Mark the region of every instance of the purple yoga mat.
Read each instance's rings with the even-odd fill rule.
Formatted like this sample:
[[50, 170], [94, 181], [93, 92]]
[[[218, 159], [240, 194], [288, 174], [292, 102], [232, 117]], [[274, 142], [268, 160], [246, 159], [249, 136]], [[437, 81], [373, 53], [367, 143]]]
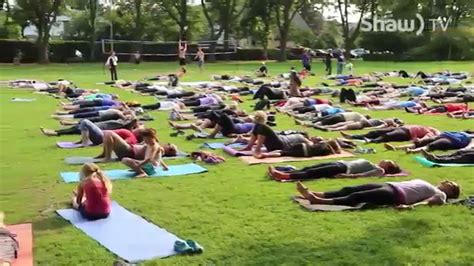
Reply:
[[[87, 147], [80, 143], [68, 142], [57, 142], [57, 146], [60, 148], [67, 149], [71, 149]], [[90, 144], [89, 146], [91, 146]]]

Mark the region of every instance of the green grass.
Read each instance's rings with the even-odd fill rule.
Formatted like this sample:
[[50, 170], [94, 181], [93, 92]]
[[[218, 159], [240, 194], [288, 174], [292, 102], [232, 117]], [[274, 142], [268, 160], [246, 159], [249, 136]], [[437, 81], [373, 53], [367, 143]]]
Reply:
[[[247, 265], [278, 264], [357, 265], [472, 265], [474, 258], [474, 217], [472, 211], [462, 206], [446, 206], [437, 208], [421, 207], [413, 211], [401, 212], [390, 209], [384, 209], [359, 212], [309, 213], [290, 201], [289, 197], [295, 194], [294, 184], [271, 182], [265, 176], [266, 166], [246, 166], [237, 159], [227, 157], [227, 162], [217, 166], [208, 166], [209, 173], [189, 176], [120, 181], [115, 181], [113, 198], [125, 207], [181, 237], [194, 239], [205, 247], [205, 253], [197, 256], [177, 256], [145, 263], [149, 265], [169, 264], [186, 265], [192, 264]], [[40, 134], [39, 127], [59, 128], [59, 124], [49, 117], [56, 108], [57, 100], [50, 97], [0, 87], [0, 150], [1, 154], [0, 175], [0, 209], [6, 213], [6, 224], [33, 222], [35, 263], [41, 265], [110, 265], [115, 259], [114, 255], [55, 214], [54, 210], [68, 206], [70, 194], [76, 185], [63, 183], [58, 177], [59, 171], [78, 171], [78, 167], [65, 165], [62, 158], [72, 155], [97, 155], [99, 148], [63, 150], [54, 147], [58, 138], [49, 138]], [[0, 65], [0, 79], [33, 78], [45, 80], [70, 79], [85, 88], [98, 88], [104, 91], [118, 93], [124, 99], [152, 103], [154, 98], [140, 96], [94, 83], [106, 80], [101, 64], [82, 64], [78, 65], [21, 66]], [[378, 154], [361, 156], [375, 162], [381, 159], [392, 159], [411, 172], [411, 177], [436, 182], [448, 178], [460, 182], [464, 194], [474, 194], [473, 168], [452, 168], [426, 169], [415, 163], [412, 157], [399, 152], [386, 152], [381, 145], [370, 145], [378, 150]], [[390, 62], [367, 63], [357, 62], [354, 67], [357, 73], [405, 69], [409, 72], [421, 70], [428, 72], [449, 69], [453, 71], [463, 70], [473, 73], [473, 62], [394, 63]], [[377, 117], [399, 117], [409, 124], [417, 123], [436, 127], [443, 130], [460, 130], [473, 127], [472, 121], [449, 119], [445, 117], [417, 116], [396, 111], [368, 112]], [[208, 80], [210, 75], [215, 73], [248, 74], [257, 67], [258, 62], [208, 64], [204, 73], [199, 73], [194, 65], [189, 67], [189, 73], [183, 80]], [[121, 64], [119, 73], [120, 78], [133, 80], [159, 73], [171, 72], [177, 69], [176, 62], [135, 65]], [[195, 150], [202, 141], [186, 142], [183, 137], [169, 138], [170, 130], [166, 122], [167, 114], [154, 112], [155, 121], [147, 124], [157, 129], [162, 140], [175, 143], [188, 152]], [[355, 180], [341, 179], [337, 180], [325, 179], [307, 182], [308, 186], [316, 190], [330, 190], [346, 185], [397, 180], [397, 178], [362, 178]], [[284, 73], [291, 65], [300, 66], [297, 62], [281, 64], [268, 63], [272, 74]], [[323, 65], [318, 62], [316, 68], [317, 76], [303, 81], [306, 86], [322, 82]], [[278, 116], [278, 128], [284, 129], [297, 128], [289, 118]], [[11, 97], [36, 97], [38, 101], [29, 103], [9, 103]], [[322, 133], [310, 129], [311, 135], [336, 136], [336, 133]], [[121, 167], [118, 163], [102, 166], [108, 169]], [[297, 166], [307, 165], [311, 162], [291, 163]], [[188, 161], [183, 159], [172, 163], [180, 163]], [[392, 79], [401, 83], [409, 81]], [[64, 137], [71, 140], [78, 137]]]

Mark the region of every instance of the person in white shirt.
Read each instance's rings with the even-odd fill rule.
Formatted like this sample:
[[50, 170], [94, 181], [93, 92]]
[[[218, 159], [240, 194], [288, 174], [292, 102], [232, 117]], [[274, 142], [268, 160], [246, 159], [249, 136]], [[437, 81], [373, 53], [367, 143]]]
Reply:
[[108, 67], [111, 75], [111, 80], [114, 81], [118, 79], [117, 74], [118, 59], [113, 50], [111, 54], [107, 59], [105, 65]]
[[178, 50], [179, 64], [180, 66], [185, 67], [186, 63], [186, 57], [187, 47], [187, 43], [186, 41], [182, 41], [180, 40], [178, 44], [178, 46], [179, 52]]

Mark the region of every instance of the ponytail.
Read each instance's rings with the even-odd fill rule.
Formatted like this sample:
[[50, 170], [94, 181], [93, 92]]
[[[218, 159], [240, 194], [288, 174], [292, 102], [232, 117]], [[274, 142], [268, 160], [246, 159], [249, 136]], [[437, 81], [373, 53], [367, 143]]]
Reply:
[[96, 175], [102, 183], [106, 188], [108, 194], [111, 194], [112, 192], [112, 184], [109, 178], [99, 169], [95, 172]]

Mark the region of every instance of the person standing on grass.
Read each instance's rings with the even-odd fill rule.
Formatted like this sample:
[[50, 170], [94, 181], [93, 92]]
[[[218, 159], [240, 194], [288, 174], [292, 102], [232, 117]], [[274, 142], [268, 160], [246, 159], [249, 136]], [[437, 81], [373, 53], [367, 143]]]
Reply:
[[327, 76], [331, 75], [332, 73], [332, 56], [331, 51], [328, 51], [325, 56], [325, 61], [324, 59], [325, 65], [325, 69]]
[[105, 64], [109, 69], [111, 76], [111, 80], [114, 81], [118, 79], [117, 74], [118, 59], [114, 51], [112, 51], [110, 56], [107, 59]]
[[302, 55], [302, 59], [301, 57], [303, 68], [306, 70], [311, 73], [311, 68], [312, 70], [311, 63], [311, 58], [310, 54], [309, 49], [305, 49]]
[[342, 75], [345, 62], [345, 58], [343, 53], [342, 52], [338, 55], [337, 60], [337, 75]]
[[203, 71], [203, 67], [205, 59], [205, 54], [201, 47], [198, 47], [198, 49], [197, 53], [195, 57], [195, 60], [197, 60], [198, 67], [199, 67], [201, 73]]
[[184, 68], [186, 65], [186, 57], [187, 47], [187, 43], [188, 42], [179, 40], [178, 46], [178, 50], [179, 64], [181, 66]]

